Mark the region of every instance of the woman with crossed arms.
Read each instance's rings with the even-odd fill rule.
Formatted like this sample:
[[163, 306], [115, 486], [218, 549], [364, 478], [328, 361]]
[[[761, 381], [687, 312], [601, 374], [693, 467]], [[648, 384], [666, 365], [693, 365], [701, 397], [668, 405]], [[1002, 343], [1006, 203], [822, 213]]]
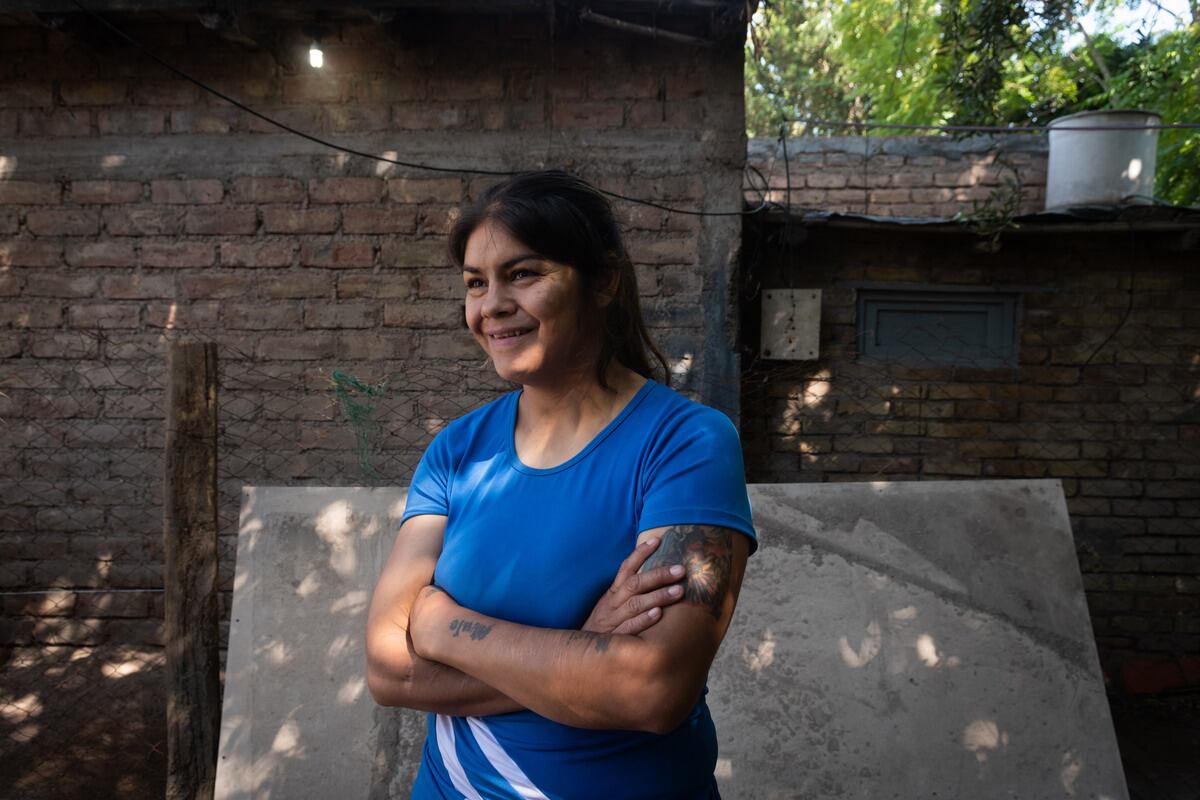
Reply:
[[738, 433], [726, 415], [682, 396], [652, 377], [651, 353], [669, 382], [666, 362], [649, 338], [640, 311], [635, 274], [608, 201], [590, 185], [557, 169], [520, 175], [484, 191], [456, 222], [449, 237], [450, 254], [463, 273], [466, 324], [500, 376], [521, 387], [450, 422], [431, 442], [414, 473], [395, 545], [375, 588], [366, 629], [368, 686], [377, 704], [429, 711], [428, 730], [412, 798], [495, 798], [709, 800], [719, 797], [713, 773], [717, 752], [716, 733], [704, 698], [708, 671], [731, 620], [748, 556], [756, 547]]

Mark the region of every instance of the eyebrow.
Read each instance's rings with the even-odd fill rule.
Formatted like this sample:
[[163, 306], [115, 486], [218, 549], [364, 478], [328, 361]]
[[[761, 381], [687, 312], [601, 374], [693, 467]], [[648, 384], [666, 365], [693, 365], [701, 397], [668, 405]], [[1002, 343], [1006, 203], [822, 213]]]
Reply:
[[[498, 268], [501, 272], [523, 261], [531, 259], [542, 260], [543, 257], [534, 253], [525, 253], [513, 257], [502, 263]], [[482, 269], [464, 264], [462, 269], [465, 272], [476, 274], [482, 274]]]

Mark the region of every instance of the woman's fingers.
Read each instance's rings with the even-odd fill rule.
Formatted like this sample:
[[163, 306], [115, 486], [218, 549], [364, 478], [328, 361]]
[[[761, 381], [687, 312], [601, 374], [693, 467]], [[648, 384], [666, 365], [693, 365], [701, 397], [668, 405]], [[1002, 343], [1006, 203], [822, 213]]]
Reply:
[[627, 620], [615, 629], [612, 633], [635, 635], [642, 632], [655, 624], [661, 617], [661, 608], [655, 607], [628, 620]]
[[630, 554], [622, 563], [609, 590], [615, 593], [621, 590], [630, 579], [637, 577], [638, 571], [658, 546], [660, 539], [656, 537], [650, 537], [636, 546]]
[[655, 590], [633, 596], [627, 602], [625, 606], [625, 615], [631, 619], [654, 608], [660, 608], [671, 604], [682, 598], [684, 590], [682, 584], [678, 583]]

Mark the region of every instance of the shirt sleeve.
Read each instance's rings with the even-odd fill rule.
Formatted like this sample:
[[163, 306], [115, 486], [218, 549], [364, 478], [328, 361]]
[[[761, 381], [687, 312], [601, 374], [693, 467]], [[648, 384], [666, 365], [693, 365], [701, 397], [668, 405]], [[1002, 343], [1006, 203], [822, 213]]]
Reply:
[[423, 514], [431, 514], [449, 516], [451, 479], [453, 468], [453, 461], [449, 446], [448, 427], [438, 433], [425, 450], [416, 468], [407, 492], [405, 507], [400, 523], [401, 526], [411, 517]]
[[648, 529], [670, 525], [693, 524], [718, 525], [736, 530], [750, 537], [750, 554], [754, 554], [758, 546], [746, 484], [741, 444], [737, 429], [728, 417], [715, 409], [697, 404], [694, 413], [682, 415], [663, 434], [661, 443], [655, 447], [647, 465], [643, 488], [643, 501], [638, 520], [638, 533]]

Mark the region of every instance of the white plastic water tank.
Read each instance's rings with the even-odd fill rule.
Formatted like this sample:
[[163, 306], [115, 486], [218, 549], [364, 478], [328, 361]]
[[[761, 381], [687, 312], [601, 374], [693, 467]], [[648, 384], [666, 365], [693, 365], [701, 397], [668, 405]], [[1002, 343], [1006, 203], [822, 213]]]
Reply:
[[1161, 124], [1161, 116], [1143, 109], [1081, 112], [1053, 120], [1049, 125], [1049, 158], [1045, 202], [1046, 209], [1093, 205], [1152, 204], [1158, 130], [1094, 130], [1112, 127], [1129, 127]]

